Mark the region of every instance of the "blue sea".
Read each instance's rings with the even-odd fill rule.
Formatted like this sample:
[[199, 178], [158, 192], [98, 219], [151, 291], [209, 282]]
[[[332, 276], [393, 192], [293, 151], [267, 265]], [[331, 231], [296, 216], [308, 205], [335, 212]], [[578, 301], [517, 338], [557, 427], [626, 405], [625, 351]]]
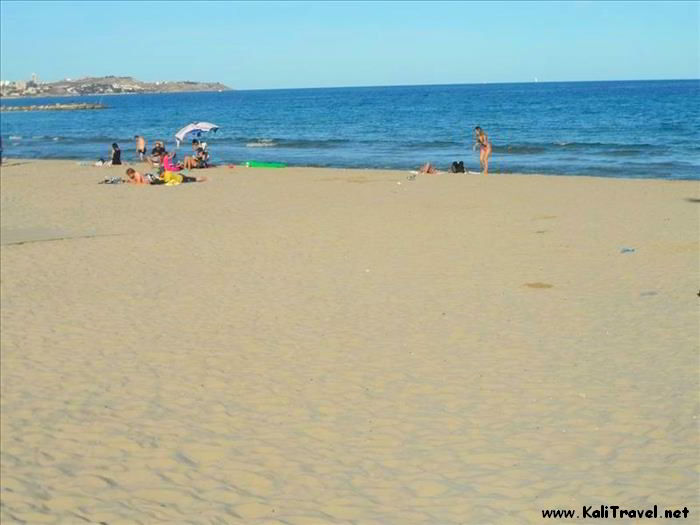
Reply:
[[[1, 113], [0, 130], [6, 157], [43, 158], [66, 158], [89, 161], [108, 156], [112, 141], [120, 144], [125, 160], [136, 159], [134, 134], [146, 135], [150, 147], [157, 138], [174, 148], [174, 133], [192, 121], [210, 121], [220, 126], [219, 132], [205, 136], [215, 163], [226, 164], [253, 160], [286, 162], [290, 165], [364, 168], [414, 169], [428, 161], [444, 169], [454, 160], [463, 160], [470, 171], [479, 171], [478, 152], [472, 151], [473, 129], [477, 124], [486, 130], [494, 147], [489, 169], [493, 173], [533, 173], [635, 178], [700, 179], [700, 80], [579, 82], [332, 88], [76, 97], [4, 99], [2, 105], [22, 105], [80, 101], [101, 102], [109, 106], [107, 110]], [[180, 158], [190, 150], [188, 143], [181, 148]]]

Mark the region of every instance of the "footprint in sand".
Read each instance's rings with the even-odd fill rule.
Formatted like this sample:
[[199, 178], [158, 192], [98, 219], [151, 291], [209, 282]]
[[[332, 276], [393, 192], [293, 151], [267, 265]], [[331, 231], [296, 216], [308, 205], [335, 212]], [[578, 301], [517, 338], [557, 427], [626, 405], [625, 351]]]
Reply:
[[530, 288], [543, 289], [549, 288], [553, 288], [553, 285], [547, 283], [537, 282], [533, 282], [531, 283], [525, 283], [524, 286], [526, 286]]

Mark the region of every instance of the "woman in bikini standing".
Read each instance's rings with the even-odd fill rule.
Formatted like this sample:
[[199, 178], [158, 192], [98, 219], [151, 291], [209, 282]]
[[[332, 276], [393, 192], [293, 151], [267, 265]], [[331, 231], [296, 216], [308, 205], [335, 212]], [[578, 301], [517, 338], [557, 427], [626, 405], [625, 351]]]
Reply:
[[485, 131], [480, 126], [476, 126], [474, 131], [475, 135], [475, 143], [472, 149], [475, 149], [478, 145], [480, 148], [480, 162], [484, 175], [488, 175], [488, 161], [492, 151], [492, 146]]

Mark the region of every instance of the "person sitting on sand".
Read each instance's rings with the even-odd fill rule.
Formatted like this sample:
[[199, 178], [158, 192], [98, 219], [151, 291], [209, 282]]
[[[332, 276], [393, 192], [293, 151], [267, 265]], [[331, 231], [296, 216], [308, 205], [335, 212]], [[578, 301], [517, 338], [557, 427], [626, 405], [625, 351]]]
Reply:
[[488, 137], [484, 130], [480, 127], [476, 126], [474, 131], [475, 135], [475, 142], [473, 149], [480, 146], [480, 162], [484, 175], [488, 175], [488, 161], [492, 151], [492, 145], [488, 139]]
[[198, 140], [194, 139], [192, 142], [192, 148], [195, 153], [191, 156], [186, 156], [184, 160], [184, 165], [185, 169], [191, 169], [206, 168], [207, 166], [208, 154], [205, 150], [200, 144]]
[[156, 141], [155, 145], [151, 152], [150, 161], [154, 167], [159, 167], [162, 161], [162, 157], [165, 152], [164, 144], [160, 141]]
[[191, 182], [204, 182], [209, 179], [206, 177], [192, 177], [179, 173], [177, 173], [183, 169], [181, 163], [175, 164], [174, 160], [175, 153], [165, 153], [163, 156], [163, 165], [164, 171], [163, 176], [163, 180], [167, 183], [175, 184]]
[[177, 172], [184, 168], [181, 163], [175, 163], [174, 158], [176, 154], [174, 152], [172, 153], [163, 152], [162, 157], [162, 165], [163, 169], [167, 172]]
[[146, 147], [147, 143], [146, 139], [142, 136], [137, 135], [135, 136], [136, 142], [136, 150], [139, 155], [140, 160], [143, 162], [146, 157]]
[[112, 145], [111, 160], [110, 159], [111, 165], [121, 165], [121, 152], [119, 147], [117, 143], [113, 143]]

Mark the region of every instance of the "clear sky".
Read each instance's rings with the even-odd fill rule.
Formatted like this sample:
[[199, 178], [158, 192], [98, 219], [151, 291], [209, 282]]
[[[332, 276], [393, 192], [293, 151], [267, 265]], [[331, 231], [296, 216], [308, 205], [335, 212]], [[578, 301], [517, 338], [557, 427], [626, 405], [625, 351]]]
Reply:
[[6, 80], [28, 79], [34, 71], [46, 82], [83, 76], [124, 75], [147, 81], [166, 80], [220, 81], [236, 89], [498, 82], [549, 81], [700, 78], [699, 2], [209, 2], [184, 1], [152, 2], [60, 1], [42, 2], [0, 0], [0, 78]]

